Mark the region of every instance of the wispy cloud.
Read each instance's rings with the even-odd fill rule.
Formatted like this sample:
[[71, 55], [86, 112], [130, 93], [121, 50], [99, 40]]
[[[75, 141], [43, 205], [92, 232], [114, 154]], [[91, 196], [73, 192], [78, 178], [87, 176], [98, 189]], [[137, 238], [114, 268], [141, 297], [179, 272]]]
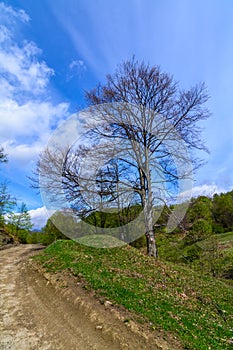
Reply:
[[17, 21], [28, 22], [30, 19], [29, 15], [23, 10], [21, 9], [14, 9], [13, 7], [9, 6], [8, 7], [5, 3], [1, 2], [0, 5], [1, 20], [7, 21], [8, 22]]
[[78, 77], [82, 76], [83, 73], [87, 70], [87, 66], [85, 64], [83, 60], [73, 60], [69, 65], [69, 73], [67, 75], [67, 80], [70, 80], [76, 77]]
[[87, 68], [83, 60], [74, 60], [69, 64], [69, 68], [72, 70], [76, 69], [79, 70], [86, 70]]
[[[95, 28], [91, 27], [96, 23], [94, 18], [90, 18], [90, 14], [87, 10], [85, 5], [81, 4], [81, 3], [76, 6], [71, 5], [71, 2], [68, 2], [69, 6], [73, 6], [74, 11], [70, 12], [64, 11], [64, 4], [60, 3], [55, 4], [51, 2], [49, 6], [54, 15], [64, 30], [71, 41], [76, 52], [78, 56], [81, 56], [87, 63], [92, 73], [96, 75], [96, 77], [100, 76], [102, 67], [106, 67], [106, 58], [103, 52], [102, 47], [97, 44], [98, 42], [105, 43], [106, 32], [101, 29], [101, 32], [95, 24]], [[88, 30], [83, 30], [83, 26], [78, 23], [82, 22], [84, 17]], [[89, 33], [95, 37], [94, 41], [90, 40]], [[90, 8], [97, 5], [93, 3]], [[94, 9], [93, 11], [93, 17], [94, 15]], [[111, 44], [108, 42], [109, 46]]]

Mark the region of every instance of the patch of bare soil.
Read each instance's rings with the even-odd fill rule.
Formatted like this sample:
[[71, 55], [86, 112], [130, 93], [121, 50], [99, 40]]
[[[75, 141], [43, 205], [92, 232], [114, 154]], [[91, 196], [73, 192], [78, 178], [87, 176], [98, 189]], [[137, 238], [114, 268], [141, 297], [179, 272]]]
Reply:
[[154, 332], [132, 320], [131, 314], [125, 310], [114, 306], [108, 301], [100, 303], [92, 294], [87, 292], [77, 283], [77, 279], [69, 274], [48, 274], [28, 258], [41, 248], [36, 245], [21, 245], [0, 251], [0, 350], [86, 350], [118, 350], [122, 349], [137, 350], [142, 349], [155, 350], [159, 349], [168, 350], [182, 349], [174, 339], [164, 339], [163, 335]]

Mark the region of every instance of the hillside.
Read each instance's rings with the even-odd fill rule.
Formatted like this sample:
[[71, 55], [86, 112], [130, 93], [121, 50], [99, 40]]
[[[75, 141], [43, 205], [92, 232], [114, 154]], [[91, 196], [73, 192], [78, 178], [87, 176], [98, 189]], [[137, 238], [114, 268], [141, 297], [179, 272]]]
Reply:
[[162, 259], [170, 261], [174, 263], [181, 263], [189, 266], [196, 270], [201, 270], [203, 273], [222, 278], [227, 279], [230, 284], [233, 279], [233, 231], [220, 234], [213, 234], [208, 238], [197, 242], [193, 244], [187, 244], [185, 236], [178, 234], [164, 235], [166, 234], [157, 234], [157, 241], [159, 248], [160, 256]]
[[0, 247], [8, 244], [12, 244], [16, 242], [16, 239], [4, 229], [2, 228], [0, 228]]
[[[48, 272], [69, 271], [76, 279], [77, 283], [82, 285], [85, 290], [94, 290], [97, 298], [103, 303], [106, 299], [117, 305], [121, 305], [132, 312], [132, 318], [136, 316], [138, 322], [143, 323], [150, 327], [151, 331], [164, 331], [181, 341], [185, 349], [196, 349], [200, 350], [213, 349], [233, 349], [233, 312], [232, 308], [233, 296], [233, 289], [223, 282], [201, 274], [186, 267], [172, 263], [154, 260], [128, 245], [122, 248], [104, 249], [97, 249], [83, 246], [72, 241], [57, 241], [35, 258]], [[130, 322], [129, 318], [124, 322]]]

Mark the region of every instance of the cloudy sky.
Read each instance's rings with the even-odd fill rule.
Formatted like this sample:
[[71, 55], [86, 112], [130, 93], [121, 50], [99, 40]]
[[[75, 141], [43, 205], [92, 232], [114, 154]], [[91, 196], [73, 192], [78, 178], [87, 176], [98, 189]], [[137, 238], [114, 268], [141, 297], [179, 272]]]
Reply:
[[197, 83], [204, 81], [207, 85], [210, 97], [208, 106], [212, 114], [209, 120], [203, 123], [203, 136], [210, 151], [210, 155], [203, 155], [208, 163], [200, 169], [196, 176], [194, 194], [210, 194], [233, 189], [233, 113], [232, 95], [233, 91], [233, 0], [127, 0], [110, 1], [106, 0], [43, 0], [37, 1], [11, 0], [0, 2], [0, 143], [8, 154], [9, 162], [0, 168], [0, 182], [7, 180], [9, 191], [17, 197], [19, 201], [24, 201], [38, 226], [44, 219], [43, 203], [39, 195], [31, 189], [27, 176], [31, 175], [39, 154], [47, 143], [51, 134], [61, 122], [77, 111], [85, 107], [83, 92], [93, 87], [99, 82], [103, 82], [106, 74], [113, 72], [117, 64], [135, 54], [137, 59], [160, 65], [163, 70], [173, 75], [183, 88], [188, 88]]

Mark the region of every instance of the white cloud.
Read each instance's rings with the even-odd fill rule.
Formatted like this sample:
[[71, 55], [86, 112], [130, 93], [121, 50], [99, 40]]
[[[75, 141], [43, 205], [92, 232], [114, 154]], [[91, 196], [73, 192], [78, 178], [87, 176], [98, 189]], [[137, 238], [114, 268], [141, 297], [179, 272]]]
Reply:
[[30, 210], [28, 212], [31, 218], [31, 220], [33, 224], [35, 229], [40, 229], [45, 226], [46, 223], [48, 219], [53, 213], [54, 212], [48, 213], [45, 207], [41, 207], [36, 209]]
[[45, 89], [48, 84], [50, 77], [55, 73], [52, 69], [48, 67], [44, 61], [39, 61], [38, 58], [40, 51], [34, 43], [25, 41], [20, 48], [13, 40], [9, 40], [9, 35], [7, 39], [1, 42], [0, 61], [0, 70], [1, 74], [5, 77], [14, 89], [13, 91], [18, 93], [21, 92], [28, 92], [31, 94], [36, 95], [45, 92], [44, 88]]
[[6, 152], [11, 160], [18, 160], [23, 165], [38, 154], [46, 144], [51, 133], [62, 120], [67, 118], [69, 105], [62, 102], [61, 103], [53, 102], [53, 97], [49, 86], [51, 77], [54, 73], [53, 69], [49, 67], [44, 61], [40, 59], [41, 51], [34, 42], [25, 41], [21, 42], [16, 41], [16, 35], [15, 31], [20, 21], [24, 23], [29, 21], [29, 16], [22, 10], [17, 10], [0, 2], [0, 14], [4, 24], [1, 25], [0, 32], [0, 118], [1, 122], [0, 135], [1, 142]]
[[44, 102], [36, 100], [29, 101], [22, 105], [11, 99], [5, 99], [4, 101], [0, 101], [0, 111], [1, 129], [0, 133], [1, 143], [5, 150], [11, 160], [17, 159], [21, 161], [28, 161], [40, 153], [47, 143], [53, 128], [58, 125], [61, 120], [68, 116], [68, 106], [66, 103], [62, 103], [55, 105], [50, 102]]
[[10, 21], [19, 20], [23, 22], [27, 22], [31, 19], [30, 18], [26, 12], [24, 10], [20, 9], [18, 10], [6, 5], [5, 3], [1, 2], [0, 5], [1, 20], [4, 20], [10, 22]]
[[70, 80], [75, 77], [80, 76], [83, 72], [87, 70], [87, 68], [83, 60], [74, 60], [69, 64], [69, 68], [70, 72], [67, 75], [67, 80]]
[[68, 116], [68, 104], [62, 103], [55, 105], [50, 102], [45, 102], [37, 100], [31, 100], [21, 106], [17, 101], [10, 99], [6, 99], [3, 101], [0, 100], [0, 114], [1, 126], [0, 133], [1, 143], [5, 150], [11, 160], [17, 159], [21, 161], [28, 161], [41, 152], [45, 145], [46, 145], [51, 134], [51, 130], [59, 124], [59, 122]]
[[10, 31], [8, 30], [6, 26], [2, 25], [0, 25], [0, 43], [2, 43], [10, 39], [11, 35]]
[[211, 184], [205, 184], [197, 186], [195, 186], [189, 191], [183, 192], [182, 195], [185, 199], [185, 197], [189, 197], [191, 194], [191, 197], [206, 196], [212, 197], [215, 193], [221, 193], [226, 192], [229, 190], [220, 187], [213, 183]]
[[13, 138], [19, 136], [29, 136], [34, 137], [38, 135], [39, 133], [43, 133], [48, 130], [55, 126], [58, 122], [66, 117], [68, 113], [68, 106], [66, 103], [62, 103], [55, 105], [50, 102], [45, 102], [38, 100], [32, 100], [25, 103], [21, 105], [16, 101], [12, 99], [5, 99], [4, 101], [0, 101], [1, 137]]
[[[44, 206], [36, 209], [29, 210], [28, 213], [30, 215], [31, 221], [33, 225], [33, 229], [37, 229], [39, 230], [45, 226], [47, 222], [51, 215], [53, 215], [54, 211], [52, 211], [48, 212]], [[9, 218], [6, 214], [4, 219], [9, 220]], [[16, 212], [15, 212], [15, 214], [20, 214]]]
[[74, 60], [69, 64], [69, 68], [72, 70], [73, 69], [82, 69], [86, 70], [87, 68], [85, 64], [84, 65], [84, 61], [80, 60]]

